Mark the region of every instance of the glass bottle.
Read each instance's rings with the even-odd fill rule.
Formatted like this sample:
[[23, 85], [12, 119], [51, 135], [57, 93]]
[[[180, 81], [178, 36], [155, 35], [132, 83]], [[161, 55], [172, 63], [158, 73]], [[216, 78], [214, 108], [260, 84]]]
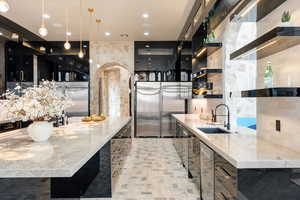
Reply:
[[267, 88], [272, 88], [273, 86], [273, 73], [272, 69], [271, 62], [268, 62], [267, 65], [267, 67], [264, 74], [264, 86]]

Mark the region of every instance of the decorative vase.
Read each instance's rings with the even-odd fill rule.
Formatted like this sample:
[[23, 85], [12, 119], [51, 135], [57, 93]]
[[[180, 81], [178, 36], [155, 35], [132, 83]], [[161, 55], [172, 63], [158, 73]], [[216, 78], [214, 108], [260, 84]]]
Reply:
[[48, 122], [49, 121], [34, 121], [27, 129], [27, 131], [30, 137], [36, 142], [43, 142], [48, 140], [49, 138], [53, 133], [53, 124]]

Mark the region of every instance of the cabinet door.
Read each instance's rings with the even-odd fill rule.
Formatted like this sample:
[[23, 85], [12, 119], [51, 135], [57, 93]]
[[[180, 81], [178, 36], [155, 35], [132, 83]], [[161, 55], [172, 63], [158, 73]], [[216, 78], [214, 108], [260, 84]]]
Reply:
[[219, 155], [215, 153], [215, 196], [216, 200], [218, 199], [223, 200], [235, 200], [237, 197], [237, 169], [229, 163], [229, 162]]
[[214, 152], [208, 146], [203, 143], [200, 143], [200, 152], [201, 178], [201, 190], [202, 200], [214, 200]]
[[188, 143], [189, 139], [189, 132], [185, 129], [183, 129], [183, 135], [181, 140], [182, 156], [182, 161], [184, 166], [187, 171], [188, 171], [188, 153], [189, 147]]
[[189, 146], [188, 145], [189, 150], [188, 155], [189, 162], [188, 165], [190, 174], [193, 181], [196, 185], [198, 190], [200, 191], [200, 141], [194, 134], [190, 133]]

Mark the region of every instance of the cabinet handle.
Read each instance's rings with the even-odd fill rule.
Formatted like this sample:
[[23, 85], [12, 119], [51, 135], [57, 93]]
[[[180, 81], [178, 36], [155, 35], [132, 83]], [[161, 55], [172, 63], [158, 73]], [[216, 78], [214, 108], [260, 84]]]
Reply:
[[23, 81], [24, 81], [24, 73], [22, 69], [20, 72], [20, 80]]

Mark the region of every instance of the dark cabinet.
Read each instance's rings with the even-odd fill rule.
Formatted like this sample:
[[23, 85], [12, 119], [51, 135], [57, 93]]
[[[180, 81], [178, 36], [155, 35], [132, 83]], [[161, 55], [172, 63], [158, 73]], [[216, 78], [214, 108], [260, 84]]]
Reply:
[[29, 50], [25, 47], [21, 45], [16, 43], [8, 42], [5, 47], [6, 51], [6, 72], [7, 82], [33, 82], [33, 55], [30, 50]]

